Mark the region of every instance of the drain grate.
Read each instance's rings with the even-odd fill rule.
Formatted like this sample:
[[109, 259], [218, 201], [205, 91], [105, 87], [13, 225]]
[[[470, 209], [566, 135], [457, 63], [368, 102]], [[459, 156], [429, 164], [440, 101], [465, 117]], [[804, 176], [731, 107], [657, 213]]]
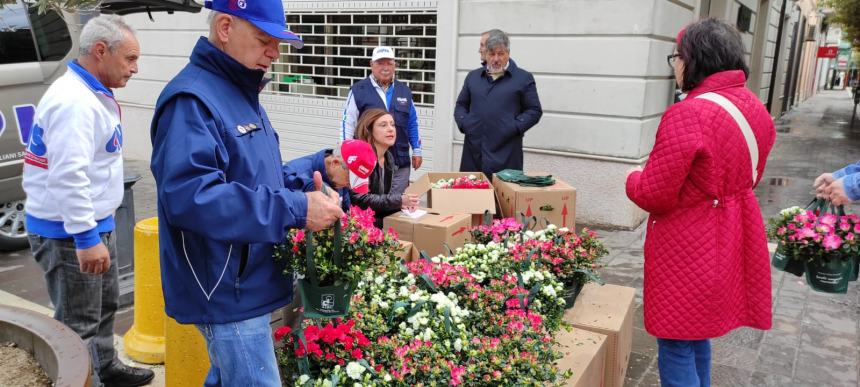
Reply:
[[769, 181], [768, 185], [773, 186], [786, 186], [790, 184], [791, 180], [792, 179], [786, 178], [781, 178], [783, 177], [779, 178], [771, 178]]

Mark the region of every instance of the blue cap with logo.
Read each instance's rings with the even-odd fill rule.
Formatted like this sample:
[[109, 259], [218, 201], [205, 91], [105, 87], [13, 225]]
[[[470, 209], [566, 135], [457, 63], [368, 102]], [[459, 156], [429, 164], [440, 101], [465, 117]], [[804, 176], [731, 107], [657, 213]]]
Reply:
[[281, 0], [206, 0], [204, 4], [205, 8], [239, 17], [249, 22], [264, 32], [276, 38], [287, 42], [298, 49], [302, 48], [304, 44], [301, 38], [297, 35], [290, 31], [286, 21], [284, 9]]

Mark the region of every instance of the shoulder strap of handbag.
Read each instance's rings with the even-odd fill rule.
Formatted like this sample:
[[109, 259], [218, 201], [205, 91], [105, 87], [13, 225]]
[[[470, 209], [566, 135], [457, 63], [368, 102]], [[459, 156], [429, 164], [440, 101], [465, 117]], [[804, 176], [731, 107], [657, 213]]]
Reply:
[[738, 125], [746, 141], [752, 162], [752, 183], [754, 186], [757, 179], [757, 168], [759, 156], [757, 141], [753, 132], [747, 120], [740, 111], [730, 100], [719, 94], [713, 92], [709, 92], [700, 95], [694, 98], [701, 99], [705, 99], [713, 102], [722, 107], [725, 111], [729, 113]]

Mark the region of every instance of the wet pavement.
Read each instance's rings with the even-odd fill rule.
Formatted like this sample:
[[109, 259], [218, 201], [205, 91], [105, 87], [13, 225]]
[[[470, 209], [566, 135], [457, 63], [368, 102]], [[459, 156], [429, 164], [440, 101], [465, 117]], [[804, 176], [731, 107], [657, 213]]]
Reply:
[[[717, 386], [818, 386], [859, 387], [860, 339], [858, 335], [860, 315], [860, 285], [852, 284], [847, 295], [831, 295], [809, 291], [803, 279], [773, 271], [774, 328], [767, 332], [743, 328], [713, 341], [712, 385]], [[860, 158], [860, 121], [852, 131], [848, 126], [851, 116], [852, 102], [847, 92], [825, 91], [800, 105], [777, 121], [777, 142], [770, 155], [763, 180], [756, 192], [766, 219], [785, 207], [806, 204], [812, 197], [811, 182], [822, 172], [835, 170]], [[611, 252], [604, 262], [603, 277], [609, 283], [634, 287], [637, 291], [632, 351], [625, 386], [659, 386], [659, 378], [656, 363], [656, 340], [644, 331], [642, 301], [644, 227], [631, 231], [599, 231]], [[0, 290], [40, 305], [50, 307], [41, 272], [28, 250], [0, 254]], [[156, 216], [154, 181], [148, 169], [148, 161], [126, 160], [126, 169], [138, 173], [143, 177], [134, 187], [136, 220]], [[115, 332], [122, 336], [133, 322], [133, 306], [118, 311]]]

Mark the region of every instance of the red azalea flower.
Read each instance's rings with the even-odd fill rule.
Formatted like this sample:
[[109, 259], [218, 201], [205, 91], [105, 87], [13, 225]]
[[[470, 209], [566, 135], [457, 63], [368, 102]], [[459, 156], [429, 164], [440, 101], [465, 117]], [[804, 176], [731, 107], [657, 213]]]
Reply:
[[282, 339], [285, 335], [289, 335], [291, 332], [291, 328], [288, 326], [284, 326], [277, 329], [274, 334], [274, 337], [276, 341], [281, 341]]

